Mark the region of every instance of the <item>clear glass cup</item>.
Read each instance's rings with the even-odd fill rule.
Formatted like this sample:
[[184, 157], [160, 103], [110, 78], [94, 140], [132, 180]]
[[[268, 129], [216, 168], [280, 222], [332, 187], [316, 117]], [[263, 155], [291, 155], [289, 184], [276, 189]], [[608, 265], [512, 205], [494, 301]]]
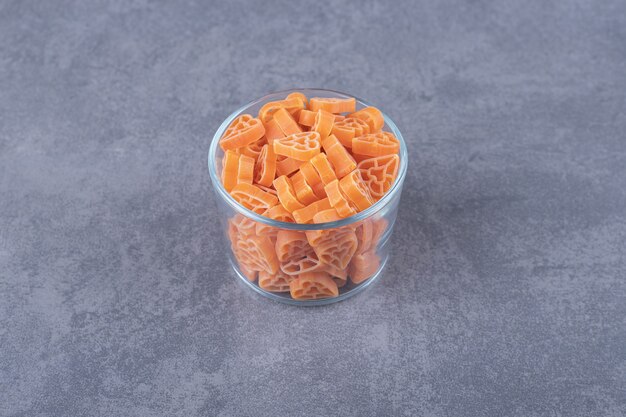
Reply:
[[[277, 221], [251, 211], [239, 204], [223, 187], [221, 177], [223, 152], [219, 145], [219, 141], [224, 132], [234, 119], [240, 115], [246, 113], [256, 116], [261, 106], [270, 101], [283, 100], [289, 93], [300, 92], [309, 97], [347, 98], [352, 96], [336, 91], [323, 89], [303, 88], [282, 91], [266, 95], [243, 106], [231, 114], [218, 128], [211, 143], [208, 158], [208, 166], [211, 180], [216, 197], [219, 218], [227, 243], [225, 250], [235, 273], [246, 285], [258, 293], [277, 301], [295, 305], [323, 305], [343, 300], [358, 293], [373, 283], [381, 274], [390, 255], [389, 239], [392, 233], [408, 163], [406, 144], [401, 133], [393, 121], [383, 113], [385, 124], [383, 130], [392, 132], [400, 142], [400, 163], [396, 180], [386, 195], [366, 210], [338, 221], [318, 224], [300, 224]], [[333, 292], [332, 297], [302, 300], [291, 298], [287, 283], [306, 270], [323, 270], [329, 273], [337, 285], [338, 295]], [[357, 98], [357, 110], [372, 105]], [[308, 241], [331, 243], [307, 248]], [[312, 288], [310, 293], [315, 293], [317, 288]], [[327, 254], [320, 247], [328, 248]], [[357, 249], [353, 250], [356, 238]], [[339, 242], [338, 247], [331, 242]]]

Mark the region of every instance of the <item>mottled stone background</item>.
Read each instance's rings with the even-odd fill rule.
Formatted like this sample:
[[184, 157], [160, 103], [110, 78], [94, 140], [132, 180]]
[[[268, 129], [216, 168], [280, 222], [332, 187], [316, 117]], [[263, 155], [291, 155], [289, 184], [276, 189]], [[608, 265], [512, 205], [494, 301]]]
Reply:
[[[0, 0], [0, 416], [17, 416], [624, 416], [626, 410], [626, 1], [370, 1], [248, 2], [62, 1]], [[411, 158], [388, 270], [377, 285], [353, 299], [324, 308], [302, 309], [266, 301], [238, 284], [226, 263], [205, 161], [210, 138], [221, 121], [239, 105], [268, 92], [297, 86], [316, 86], [342, 90], [365, 98], [385, 109], [406, 135]]]

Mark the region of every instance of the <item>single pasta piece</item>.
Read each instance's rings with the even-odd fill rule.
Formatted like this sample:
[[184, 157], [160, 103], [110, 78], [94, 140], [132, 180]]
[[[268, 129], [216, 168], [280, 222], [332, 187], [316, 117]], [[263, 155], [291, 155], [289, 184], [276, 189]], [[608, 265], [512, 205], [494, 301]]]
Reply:
[[267, 122], [264, 122], [265, 130], [265, 136], [267, 143], [272, 144], [274, 140], [285, 137], [285, 135], [280, 128], [275, 120], [273, 118]]
[[301, 273], [298, 277], [289, 283], [291, 296], [295, 299], [302, 300], [314, 300], [316, 299], [338, 297], [339, 293], [337, 285], [330, 276], [330, 275], [322, 271], [312, 272]]
[[314, 215], [313, 219], [316, 224], [331, 222], [337, 221], [342, 218], [333, 207], [326, 209], [319, 212]]
[[[328, 240], [328, 235], [342, 233], [343, 229], [351, 230], [349, 226], [336, 229], [312, 230], [305, 232], [308, 242], [313, 248], [325, 240]], [[313, 219], [313, 223], [317, 224], [324, 223], [333, 222], [341, 219], [335, 209], [327, 209], [317, 213]]]
[[258, 184], [253, 184], [255, 185], [263, 191], [274, 195], [277, 196], [276, 190], [274, 188], [270, 188], [274, 186], [272, 185], [271, 187], [267, 187], [257, 183]]
[[292, 276], [296, 276], [304, 272], [309, 272], [323, 270], [324, 266], [318, 258], [313, 249], [309, 244], [307, 236], [303, 232], [290, 230], [280, 230], [277, 235], [275, 246], [278, 259], [280, 263], [280, 269], [285, 273]]
[[227, 150], [224, 154], [222, 162], [222, 172], [221, 177], [222, 183], [227, 192], [230, 192], [237, 183], [238, 177], [238, 173], [239, 161], [240, 155], [232, 150]]
[[304, 206], [297, 198], [290, 179], [287, 176], [283, 175], [274, 180], [273, 185], [277, 192], [278, 199], [282, 205], [287, 211], [291, 213], [296, 210], [304, 208]]
[[372, 197], [377, 200], [383, 197], [389, 190], [393, 184], [397, 175], [399, 164], [399, 156], [395, 154], [390, 154], [363, 160], [359, 162], [357, 168], [369, 190]]
[[322, 144], [328, 159], [334, 168], [337, 177], [341, 178], [347, 175], [357, 167], [357, 163], [347, 150], [338, 140], [333, 134], [322, 140]]
[[366, 107], [349, 115], [348, 117], [355, 118], [362, 120], [368, 124], [371, 133], [375, 133], [379, 131], [383, 128], [384, 124], [384, 118], [380, 110], [375, 107]]
[[284, 108], [280, 108], [272, 116], [286, 137], [293, 134], [302, 132], [302, 130], [294, 119], [292, 115]]
[[352, 151], [357, 154], [362, 155], [366, 155], [374, 157], [391, 154], [397, 154], [399, 151], [399, 141], [391, 132], [380, 132], [379, 133], [369, 134], [357, 137], [352, 140]]
[[[272, 271], [276, 271], [278, 261], [273, 249], [273, 242], [266, 237], [255, 235], [255, 222], [243, 215], [238, 214], [229, 220], [228, 227], [228, 232], [231, 242], [231, 248], [240, 266], [244, 269], [255, 271], [265, 270]], [[254, 279], [251, 277], [244, 270], [244, 274], [250, 279]]]
[[253, 179], [254, 175], [254, 170], [255, 162], [254, 158], [244, 155], [240, 155], [239, 162], [237, 178], [237, 183], [239, 184], [243, 183], [252, 184]]
[[352, 148], [352, 139], [369, 133], [370, 129], [366, 122], [355, 118], [345, 118], [344, 120], [336, 121], [333, 127], [332, 132], [346, 148]]
[[219, 142], [220, 146], [224, 151], [243, 147], [262, 138], [265, 133], [265, 128], [259, 119], [254, 118], [248, 114], [244, 114], [237, 117], [226, 130]]
[[295, 190], [297, 199], [304, 204], [308, 205], [318, 200], [317, 196], [315, 194], [312, 189], [307, 183], [302, 174], [301, 171], [298, 171], [292, 175], [291, 179], [294, 190]]
[[339, 185], [339, 181], [336, 179], [324, 187], [324, 188], [330, 202], [333, 208], [335, 208], [340, 217], [348, 217], [353, 215], [357, 213], [350, 203], [347, 198], [343, 193]]
[[323, 199], [327, 197], [326, 192], [324, 188], [324, 184], [320, 181], [320, 182], [312, 186], [313, 191], [317, 197], [319, 199]]
[[358, 170], [354, 170], [339, 181], [339, 185], [343, 193], [348, 199], [359, 211], [363, 211], [373, 204], [373, 200], [366, 185], [363, 181]]
[[256, 222], [249, 218], [240, 214], [237, 214], [228, 220], [229, 226], [228, 230], [231, 241], [237, 241], [240, 236], [246, 236], [255, 234], [255, 226]]
[[293, 134], [283, 138], [274, 140], [273, 143], [274, 152], [278, 155], [285, 156], [296, 160], [306, 162], [316, 155], [320, 153], [321, 146], [320, 135], [316, 132], [302, 132], [300, 133]]
[[299, 115], [302, 110], [306, 109], [308, 102], [308, 98], [302, 93], [298, 92], [294, 92], [289, 94], [286, 98], [286, 100], [295, 100], [299, 103], [295, 106], [285, 106], [289, 113], [293, 116], [295, 120], [299, 120]]
[[350, 280], [355, 284], [360, 284], [374, 275], [380, 266], [380, 257], [373, 251], [369, 251], [354, 256], [349, 267], [349, 272]]
[[265, 136], [260, 139], [244, 147], [235, 150], [240, 154], [245, 155], [252, 158], [256, 161], [260, 154], [262, 148], [267, 142]]
[[310, 99], [309, 104], [309, 110], [314, 111], [321, 109], [326, 111], [330, 113], [351, 113], [355, 111], [356, 107], [356, 100], [353, 98], [329, 98], [315, 97]]
[[301, 209], [296, 210], [292, 213], [293, 217], [297, 223], [304, 224], [311, 223], [314, 217], [318, 212], [332, 208], [328, 198], [325, 198], [314, 202]]
[[285, 100], [273, 101], [267, 103], [262, 106], [258, 114], [258, 118], [264, 123], [268, 123], [273, 117], [275, 112], [282, 108], [291, 109], [299, 108], [302, 104], [300, 99], [287, 97]]
[[382, 237], [387, 229], [389, 225], [388, 221], [383, 217], [371, 221], [374, 223], [374, 232], [372, 236], [372, 249], [376, 248]]
[[264, 211], [278, 203], [278, 198], [274, 195], [263, 191], [259, 188], [251, 184], [243, 183], [239, 183], [234, 187], [230, 193], [233, 198], [244, 207], [259, 214], [263, 213]]
[[266, 271], [274, 275], [279, 269], [279, 264], [273, 243], [270, 239], [264, 236], [245, 236], [237, 241], [236, 246], [236, 256], [238, 256], [238, 261], [246, 266], [250, 269], [258, 271]]
[[330, 265], [323, 265], [323, 271], [328, 273], [335, 282], [340, 289], [347, 284], [348, 278], [349, 268], [341, 270], [334, 267]]
[[308, 99], [305, 94], [304, 94], [300, 92], [292, 92], [285, 98], [288, 99], [295, 99], [300, 100], [305, 109], [308, 103]]
[[322, 141], [330, 134], [333, 127], [334, 121], [334, 115], [325, 111], [321, 109], [317, 111], [314, 122], [314, 123], [311, 127], [311, 131], [318, 132]]
[[322, 153], [321, 152], [310, 160], [310, 162], [313, 166], [317, 172], [323, 184], [326, 185], [332, 181], [337, 178], [332, 166], [328, 160], [326, 154]]
[[280, 155], [276, 155], [276, 174], [280, 176], [281, 175], [289, 175], [298, 170], [304, 162]]
[[347, 268], [352, 258], [356, 251], [358, 244], [357, 238], [354, 230], [348, 227], [342, 227], [337, 229], [327, 230], [320, 234], [317, 238], [311, 237], [315, 231], [307, 231], [306, 233], [309, 243], [313, 248], [320, 261], [325, 265], [330, 265], [337, 269], [342, 270]]
[[255, 182], [263, 186], [268, 187], [272, 185], [276, 172], [276, 156], [273, 150], [273, 146], [268, 144], [263, 146], [255, 167], [256, 169]]
[[375, 225], [373, 221], [369, 219], [367, 219], [362, 222], [356, 227], [355, 232], [357, 238], [358, 244], [356, 252], [358, 255], [365, 252], [372, 248], [373, 240], [375, 229]]
[[307, 163], [302, 164], [299, 169], [308, 184], [313, 187], [322, 181], [317, 171], [310, 162], [305, 162]]
[[324, 270], [324, 266], [318, 258], [313, 249], [309, 247], [309, 249], [303, 257], [295, 259], [289, 261], [284, 263], [280, 263], [280, 269], [286, 274], [293, 276], [297, 276], [303, 273], [309, 272], [322, 271]]
[[261, 271], [258, 275], [259, 280], [258, 284], [261, 289], [271, 292], [286, 292], [290, 291], [289, 283], [296, 278], [286, 274], [280, 270], [273, 274], [269, 273], [266, 271]]
[[301, 110], [299, 116], [298, 123], [303, 126], [308, 127], [310, 127], [314, 125], [317, 114], [316, 112], [313, 112], [309, 110]]
[[307, 255], [312, 249], [308, 243], [306, 235], [302, 231], [288, 230], [284, 230], [280, 229], [276, 236], [275, 249], [279, 262], [286, 263], [306, 257]]
[[356, 154], [357, 153], [352, 152], [352, 155], [358, 165], [358, 163], [363, 161], [363, 160], [372, 158], [372, 156]]

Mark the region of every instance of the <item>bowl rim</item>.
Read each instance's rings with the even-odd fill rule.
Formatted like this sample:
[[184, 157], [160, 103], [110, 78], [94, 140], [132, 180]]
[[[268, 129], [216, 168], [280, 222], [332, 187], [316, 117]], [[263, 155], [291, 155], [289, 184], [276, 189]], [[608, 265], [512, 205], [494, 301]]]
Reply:
[[349, 94], [336, 90], [311, 87], [307, 88], [296, 88], [272, 92], [241, 106], [227, 117], [221, 124], [213, 136], [208, 153], [208, 168], [214, 191], [232, 208], [237, 212], [257, 222], [283, 229], [307, 231], [308, 230], [324, 230], [347, 226], [364, 220], [376, 214], [394, 199], [395, 195], [401, 192], [403, 183], [406, 176], [408, 161], [408, 153], [405, 140], [397, 126], [387, 114], [381, 111], [386, 125], [400, 142], [400, 166], [396, 180], [388, 192], [379, 200], [367, 209], [348, 217], [331, 222], [312, 224], [304, 224], [284, 222], [271, 219], [246, 208], [236, 201], [225, 189], [217, 172], [216, 154], [218, 149], [219, 141], [227, 127], [231, 124], [233, 120], [251, 107], [263, 102], [282, 99], [288, 94], [295, 92], [301, 92], [308, 96], [307, 92], [316, 94], [321, 93], [333, 94], [347, 98], [355, 98], [356, 102], [366, 107], [373, 106], [369, 102]]

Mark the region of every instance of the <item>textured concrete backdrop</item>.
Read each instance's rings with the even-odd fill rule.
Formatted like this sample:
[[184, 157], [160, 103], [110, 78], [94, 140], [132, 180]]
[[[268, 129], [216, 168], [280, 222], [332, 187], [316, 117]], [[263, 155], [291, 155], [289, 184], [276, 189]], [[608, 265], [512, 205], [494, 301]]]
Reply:
[[[262, 2], [42, 1], [0, 0], [0, 415], [5, 416], [525, 416], [624, 416], [626, 409], [626, 2], [620, 1], [316, 2]], [[406, 134], [411, 158], [388, 271], [374, 287], [351, 300], [324, 308], [302, 309], [269, 302], [238, 285], [224, 258], [205, 161], [210, 137], [221, 121], [236, 107], [267, 92], [297, 86], [318, 86], [351, 92], [383, 107]]]

